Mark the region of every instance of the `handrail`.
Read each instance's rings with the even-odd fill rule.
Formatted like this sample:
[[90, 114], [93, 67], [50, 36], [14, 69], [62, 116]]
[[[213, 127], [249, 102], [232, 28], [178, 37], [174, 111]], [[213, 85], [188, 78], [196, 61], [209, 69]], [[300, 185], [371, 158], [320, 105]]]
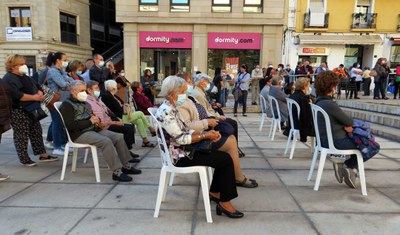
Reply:
[[109, 59], [116, 56], [114, 55], [117, 55], [123, 48], [123, 40], [121, 40], [103, 53], [102, 54], [103, 58], [107, 61], [107, 60], [111, 60]]

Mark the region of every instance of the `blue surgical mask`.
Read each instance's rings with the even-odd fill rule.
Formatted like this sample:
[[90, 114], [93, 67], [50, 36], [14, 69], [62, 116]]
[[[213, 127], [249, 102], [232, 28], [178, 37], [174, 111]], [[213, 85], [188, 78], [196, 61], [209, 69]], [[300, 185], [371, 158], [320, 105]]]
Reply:
[[190, 95], [193, 91], [193, 86], [189, 86], [188, 84], [186, 93]]
[[94, 91], [94, 96], [97, 100], [100, 96], [100, 91]]
[[209, 90], [211, 86], [209, 82], [205, 88], [205, 91], [208, 91]]
[[82, 71], [76, 71], [76, 75], [80, 76], [82, 73]]
[[312, 91], [312, 88], [310, 86], [309, 89], [307, 91], [307, 95], [310, 95]]
[[184, 104], [186, 100], [187, 96], [185, 92], [184, 94], [180, 94], [179, 93], [178, 98], [175, 102], [176, 106], [180, 106]]

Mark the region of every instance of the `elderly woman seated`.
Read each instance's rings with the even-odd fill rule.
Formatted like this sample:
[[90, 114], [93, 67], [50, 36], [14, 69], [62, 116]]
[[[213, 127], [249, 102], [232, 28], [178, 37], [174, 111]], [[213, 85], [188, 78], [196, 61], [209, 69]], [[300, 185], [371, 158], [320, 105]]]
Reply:
[[151, 127], [148, 121], [143, 112], [139, 111], [124, 114], [124, 103], [119, 97], [115, 95], [117, 91], [117, 83], [113, 80], [108, 80], [105, 82], [105, 86], [106, 92], [101, 96], [101, 100], [118, 118], [122, 118], [123, 122], [135, 124], [137, 127], [139, 134], [143, 140], [142, 147], [154, 147], [154, 144], [149, 141], [147, 137], [146, 128], [151, 132], [152, 136], [155, 136], [155, 131], [153, 127]]
[[[281, 125], [282, 129], [285, 129], [284, 125], [288, 120], [288, 114], [287, 103], [286, 98], [289, 96], [284, 93], [281, 83], [282, 79], [280, 76], [274, 76], [271, 80], [271, 86], [269, 91], [269, 95], [273, 97], [277, 100], [279, 106], [279, 110], [281, 118]], [[288, 135], [288, 129], [286, 129], [284, 133], [284, 134]], [[277, 110], [275, 110], [275, 106], [273, 106], [274, 108], [274, 112], [277, 116]]]
[[[331, 71], [325, 71], [319, 73], [315, 81], [315, 85], [316, 93], [318, 97], [315, 104], [319, 106], [329, 115], [334, 144], [337, 149], [345, 150], [348, 149], [357, 149], [357, 147], [353, 141], [346, 134], [353, 131], [353, 121], [333, 100], [334, 91], [335, 91], [340, 80], [337, 74]], [[355, 188], [355, 183], [357, 172], [357, 168], [358, 164], [356, 155], [351, 155], [349, 159], [343, 162], [334, 161], [333, 164], [336, 177], [339, 183], [342, 183], [344, 178], [345, 183], [350, 187]], [[318, 116], [318, 120], [321, 143], [323, 147], [327, 147], [328, 143], [326, 130], [322, 115]]]
[[131, 84], [131, 88], [133, 92], [132, 97], [133, 102], [136, 104], [135, 107], [137, 111], [141, 111], [142, 112], [146, 115], [150, 115], [147, 109], [154, 106], [147, 96], [143, 93], [143, 87], [140, 82], [139, 82], [136, 81]]
[[223, 213], [232, 218], [238, 218], [243, 217], [243, 213], [234, 208], [230, 201], [238, 196], [235, 183], [235, 174], [232, 159], [228, 153], [215, 150], [211, 150], [211, 153], [204, 153], [197, 150], [192, 157], [184, 150], [182, 146], [206, 140], [210, 140], [217, 143], [221, 137], [220, 133], [214, 130], [207, 131], [201, 133], [189, 128], [179, 117], [177, 107], [183, 105], [187, 98], [186, 94], [187, 86], [184, 79], [174, 76], [169, 76], [163, 82], [160, 95], [165, 96], [166, 99], [158, 109], [155, 116], [162, 126], [163, 130], [167, 137], [167, 143], [169, 143], [169, 151], [175, 166], [179, 167], [200, 166], [209, 166], [215, 169], [210, 189], [210, 198], [217, 203], [216, 210], [218, 216]]
[[213, 149], [228, 153], [232, 158], [234, 164], [235, 172], [236, 185], [239, 186], [249, 188], [254, 188], [258, 186], [257, 182], [255, 180], [246, 178], [241, 170], [237, 142], [235, 137], [233, 134], [233, 127], [228, 123], [224, 121], [211, 118], [207, 117], [204, 107], [199, 104], [194, 98], [189, 96], [183, 104], [177, 107], [178, 112], [181, 119], [189, 128], [194, 130], [197, 132], [201, 132], [213, 129], [220, 132], [221, 136], [220, 140], [213, 143]]

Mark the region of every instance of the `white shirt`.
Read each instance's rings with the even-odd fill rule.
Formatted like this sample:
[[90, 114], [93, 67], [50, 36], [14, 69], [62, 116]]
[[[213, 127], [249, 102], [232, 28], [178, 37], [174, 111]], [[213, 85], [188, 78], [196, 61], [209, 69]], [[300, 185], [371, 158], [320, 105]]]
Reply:
[[249, 88], [250, 74], [248, 73], [241, 73], [234, 79], [235, 83], [235, 87], [236, 86], [238, 82], [239, 84], [239, 88], [243, 91], [247, 91]]
[[364, 72], [360, 69], [356, 68], [352, 68], [350, 74], [351, 78], [355, 77], [355, 81], [362, 81], [362, 74], [358, 74], [355, 72], [362, 72], [360, 73]]

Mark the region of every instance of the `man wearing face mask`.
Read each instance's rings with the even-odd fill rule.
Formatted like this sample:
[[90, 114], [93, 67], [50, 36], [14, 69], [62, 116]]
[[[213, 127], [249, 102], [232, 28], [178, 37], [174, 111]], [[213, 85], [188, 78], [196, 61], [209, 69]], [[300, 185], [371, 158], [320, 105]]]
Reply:
[[259, 80], [263, 78], [263, 74], [261, 70], [259, 65], [256, 65], [251, 74], [252, 94], [252, 105], [257, 105], [257, 101], [259, 98], [260, 89], [259, 84]]
[[299, 74], [305, 75], [306, 76], [310, 78], [311, 78], [311, 77], [314, 73], [314, 71], [311, 65], [310, 66], [310, 61], [308, 60], [306, 60], [303, 65], [299, 69]]
[[95, 65], [90, 68], [89, 73], [90, 79], [98, 82], [99, 84], [100, 90], [102, 95], [105, 91], [104, 82], [109, 79], [110, 79], [110, 70], [103, 65], [105, 65], [104, 58], [99, 54], [95, 54], [93, 57], [94, 64]]
[[90, 105], [86, 102], [87, 98], [86, 87], [84, 82], [77, 80], [71, 83], [70, 87], [71, 97], [62, 103], [60, 110], [61, 113], [65, 122], [65, 125], [73, 142], [94, 145], [98, 148], [100, 155], [104, 157], [109, 167], [113, 172], [112, 175], [112, 179], [116, 181], [127, 182], [132, 181], [132, 178], [127, 174], [140, 174], [142, 171], [135, 168], [128, 162], [131, 158], [129, 151], [124, 140], [123, 134], [113, 132], [106, 130], [98, 117], [94, 115]]

